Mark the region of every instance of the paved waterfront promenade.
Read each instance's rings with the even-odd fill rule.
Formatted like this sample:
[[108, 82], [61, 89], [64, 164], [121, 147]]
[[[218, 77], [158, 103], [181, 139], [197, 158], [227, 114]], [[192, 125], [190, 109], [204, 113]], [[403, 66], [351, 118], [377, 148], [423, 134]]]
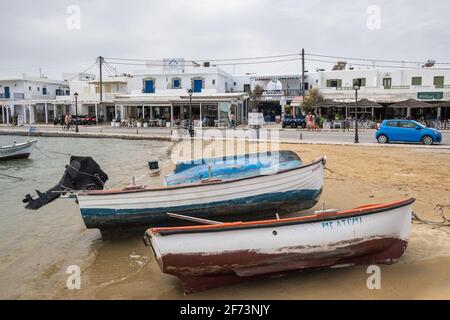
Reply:
[[[172, 138], [172, 129], [168, 128], [114, 128], [106, 125], [88, 126], [79, 126], [79, 131], [78, 135], [74, 130], [62, 130], [61, 126], [47, 125], [32, 125], [36, 132], [31, 135], [40, 136], [74, 136], [90, 138], [116, 138], [134, 140], [161, 140], [170, 141]], [[273, 134], [274, 137], [278, 136], [281, 143], [311, 144], [354, 145], [354, 131], [344, 132], [337, 130], [332, 130], [310, 131], [303, 129], [281, 129], [281, 127], [276, 125], [269, 125], [265, 129], [273, 132], [278, 131], [278, 134]], [[435, 148], [439, 148], [450, 149], [450, 131], [442, 131], [443, 139], [441, 145], [426, 146], [419, 144], [393, 144], [381, 145], [377, 143], [374, 137], [375, 130], [366, 130], [359, 130], [359, 145], [364, 146], [391, 146]], [[0, 134], [7, 134], [28, 135], [29, 126], [16, 127], [5, 125], [0, 125]], [[204, 133], [215, 129], [203, 128]], [[237, 129], [248, 130], [245, 126]], [[218, 129], [223, 132], [225, 138], [225, 129]], [[262, 135], [260, 139], [265, 140]]]

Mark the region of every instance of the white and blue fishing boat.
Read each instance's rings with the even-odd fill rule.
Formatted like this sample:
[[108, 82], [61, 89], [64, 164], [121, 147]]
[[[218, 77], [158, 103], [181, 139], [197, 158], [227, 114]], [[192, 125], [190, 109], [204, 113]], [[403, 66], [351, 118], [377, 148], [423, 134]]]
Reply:
[[282, 170], [301, 167], [302, 161], [296, 153], [291, 151], [276, 151], [274, 152], [266, 152], [220, 157], [196, 159], [191, 161], [178, 163], [172, 173], [166, 177], [164, 182], [166, 186], [170, 186], [197, 182], [206, 179], [226, 179], [247, 177], [265, 174], [272, 174]]
[[76, 194], [81, 213], [87, 228], [97, 228], [104, 231], [115, 230], [126, 230], [133, 227], [166, 226], [179, 224], [179, 220], [169, 217], [166, 213], [184, 214], [199, 218], [220, 218], [225, 221], [252, 220], [258, 217], [295, 212], [311, 208], [316, 204], [323, 189], [325, 157], [321, 157], [310, 163], [304, 164], [296, 168], [283, 169], [271, 174], [227, 179], [208, 179], [189, 184], [157, 187], [138, 187], [80, 192]]

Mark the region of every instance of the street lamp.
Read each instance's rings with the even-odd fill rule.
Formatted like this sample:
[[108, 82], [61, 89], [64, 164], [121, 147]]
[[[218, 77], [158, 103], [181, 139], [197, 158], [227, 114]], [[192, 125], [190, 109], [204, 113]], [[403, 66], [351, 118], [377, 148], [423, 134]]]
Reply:
[[358, 128], [358, 91], [360, 88], [358, 81], [355, 81], [354, 85], [355, 95], [355, 134], [354, 143], [359, 143]]
[[189, 98], [189, 118], [191, 122], [192, 119], [192, 98], [193, 90], [191, 89], [188, 90]]
[[192, 111], [192, 98], [193, 90], [191, 89], [188, 90], [189, 98], [189, 115], [188, 130], [190, 134], [191, 137], [193, 137], [193, 128]]
[[74, 93], [75, 103], [75, 117], [76, 133], [80, 132], [79, 131], [78, 126], [78, 119], [77, 106], [77, 102], [78, 96], [79, 96], [77, 92]]

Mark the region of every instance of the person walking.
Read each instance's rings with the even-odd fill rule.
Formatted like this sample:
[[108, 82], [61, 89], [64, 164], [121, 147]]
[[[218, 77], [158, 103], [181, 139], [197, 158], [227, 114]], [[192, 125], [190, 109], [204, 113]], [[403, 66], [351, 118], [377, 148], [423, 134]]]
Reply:
[[310, 131], [313, 125], [313, 118], [311, 112], [309, 112], [306, 119], [307, 119], [306, 123], [308, 130], [309, 131]]
[[68, 112], [65, 117], [65, 122], [67, 130], [70, 130], [71, 123], [72, 121], [72, 117]]

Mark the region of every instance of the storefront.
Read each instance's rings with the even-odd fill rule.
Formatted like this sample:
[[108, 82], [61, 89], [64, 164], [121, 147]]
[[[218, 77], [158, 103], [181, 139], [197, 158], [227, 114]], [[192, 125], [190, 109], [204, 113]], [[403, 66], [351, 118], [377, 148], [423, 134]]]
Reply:
[[115, 119], [119, 118], [123, 121], [140, 119], [145, 122], [157, 121], [158, 126], [177, 125], [192, 117], [195, 126], [218, 127], [225, 127], [229, 125], [231, 119], [234, 119], [237, 124], [246, 123], [249, 97], [247, 93], [208, 94], [196, 93], [190, 99], [188, 95], [174, 96], [139, 95], [137, 96], [129, 95], [117, 96], [115, 100], [115, 107], [114, 109]]

